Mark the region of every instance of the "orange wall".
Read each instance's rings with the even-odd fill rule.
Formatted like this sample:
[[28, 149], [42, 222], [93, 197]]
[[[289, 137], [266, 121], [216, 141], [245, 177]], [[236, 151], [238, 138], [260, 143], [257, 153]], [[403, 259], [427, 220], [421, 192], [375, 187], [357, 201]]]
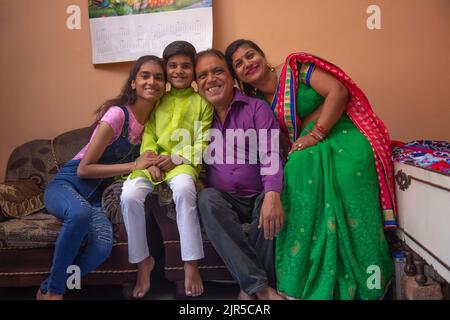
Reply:
[[[311, 52], [335, 63], [348, 73], [366, 93], [376, 112], [386, 123], [393, 139], [408, 140], [426, 138], [450, 140], [450, 96], [447, 91], [450, 81], [450, 0], [314, 0], [214, 0], [214, 46], [222, 50], [234, 39], [242, 37], [253, 39], [266, 51], [269, 61], [275, 65], [281, 63], [288, 53], [296, 51]], [[96, 66], [91, 65], [90, 39], [86, 0], [8, 1], [0, 0], [0, 37], [2, 45], [0, 52], [0, 95], [2, 103], [0, 109], [0, 181], [3, 180], [7, 159], [13, 148], [29, 140], [39, 138], [51, 138], [62, 132], [90, 124], [93, 120], [93, 112], [100, 103], [118, 93], [128, 72], [129, 62]], [[368, 30], [366, 26], [367, 8], [371, 3], [381, 6], [382, 30]], [[81, 30], [67, 30], [66, 25], [66, 8], [73, 4], [81, 6]]]

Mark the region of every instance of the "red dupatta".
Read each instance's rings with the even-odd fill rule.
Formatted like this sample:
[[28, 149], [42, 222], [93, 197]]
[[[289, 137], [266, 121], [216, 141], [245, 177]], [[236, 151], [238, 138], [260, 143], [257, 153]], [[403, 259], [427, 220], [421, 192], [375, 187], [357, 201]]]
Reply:
[[382, 121], [375, 115], [367, 98], [360, 88], [339, 68], [332, 64], [320, 58], [314, 56], [307, 53], [300, 52], [291, 54], [287, 58], [281, 73], [277, 90], [273, 101], [272, 108], [279, 120], [281, 129], [287, 133], [292, 144], [297, 138], [297, 130], [300, 126], [300, 120], [296, 111], [296, 94], [298, 87], [297, 81], [299, 72], [297, 62], [304, 63], [314, 63], [316, 68], [319, 68], [329, 73], [339, 80], [347, 88], [349, 95], [348, 104], [345, 111], [358, 129], [368, 140], [373, 150], [380, 189], [380, 200], [383, 211], [384, 225], [385, 228], [394, 228], [398, 226], [395, 217], [396, 208], [393, 170], [392, 153], [388, 131]]

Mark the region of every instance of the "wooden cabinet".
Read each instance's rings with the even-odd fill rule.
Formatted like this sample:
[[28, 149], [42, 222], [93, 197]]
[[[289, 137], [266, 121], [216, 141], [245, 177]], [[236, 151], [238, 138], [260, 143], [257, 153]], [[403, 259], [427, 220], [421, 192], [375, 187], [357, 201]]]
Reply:
[[439, 275], [450, 283], [450, 175], [445, 174], [398, 162], [394, 162], [399, 226], [398, 235], [407, 245], [437, 271]]

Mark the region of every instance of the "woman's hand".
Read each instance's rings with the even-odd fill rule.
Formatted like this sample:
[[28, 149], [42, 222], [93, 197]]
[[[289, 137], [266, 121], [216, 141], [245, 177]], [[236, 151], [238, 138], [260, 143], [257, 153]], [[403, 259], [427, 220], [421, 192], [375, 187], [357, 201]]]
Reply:
[[316, 145], [319, 142], [315, 138], [308, 134], [297, 139], [294, 144], [293, 144], [289, 153], [290, 154], [296, 151], [300, 151], [312, 146]]
[[164, 179], [164, 175], [159, 168], [153, 165], [154, 166], [151, 166], [147, 169], [150, 174], [152, 178], [155, 182], [159, 182], [163, 180]]

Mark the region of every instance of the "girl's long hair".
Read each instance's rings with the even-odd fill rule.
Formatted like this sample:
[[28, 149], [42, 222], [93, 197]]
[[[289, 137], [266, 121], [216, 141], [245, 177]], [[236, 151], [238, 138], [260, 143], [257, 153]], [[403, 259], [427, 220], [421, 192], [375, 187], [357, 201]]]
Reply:
[[96, 123], [101, 119], [111, 106], [132, 105], [136, 102], [137, 98], [135, 90], [132, 87], [132, 81], [136, 79], [137, 74], [144, 63], [151, 62], [160, 65], [163, 71], [164, 75], [164, 79], [166, 78], [165, 71], [165, 66], [164, 61], [160, 58], [156, 56], [152, 55], [147, 55], [139, 58], [133, 65], [130, 71], [129, 76], [119, 96], [115, 98], [105, 101], [96, 111]]

